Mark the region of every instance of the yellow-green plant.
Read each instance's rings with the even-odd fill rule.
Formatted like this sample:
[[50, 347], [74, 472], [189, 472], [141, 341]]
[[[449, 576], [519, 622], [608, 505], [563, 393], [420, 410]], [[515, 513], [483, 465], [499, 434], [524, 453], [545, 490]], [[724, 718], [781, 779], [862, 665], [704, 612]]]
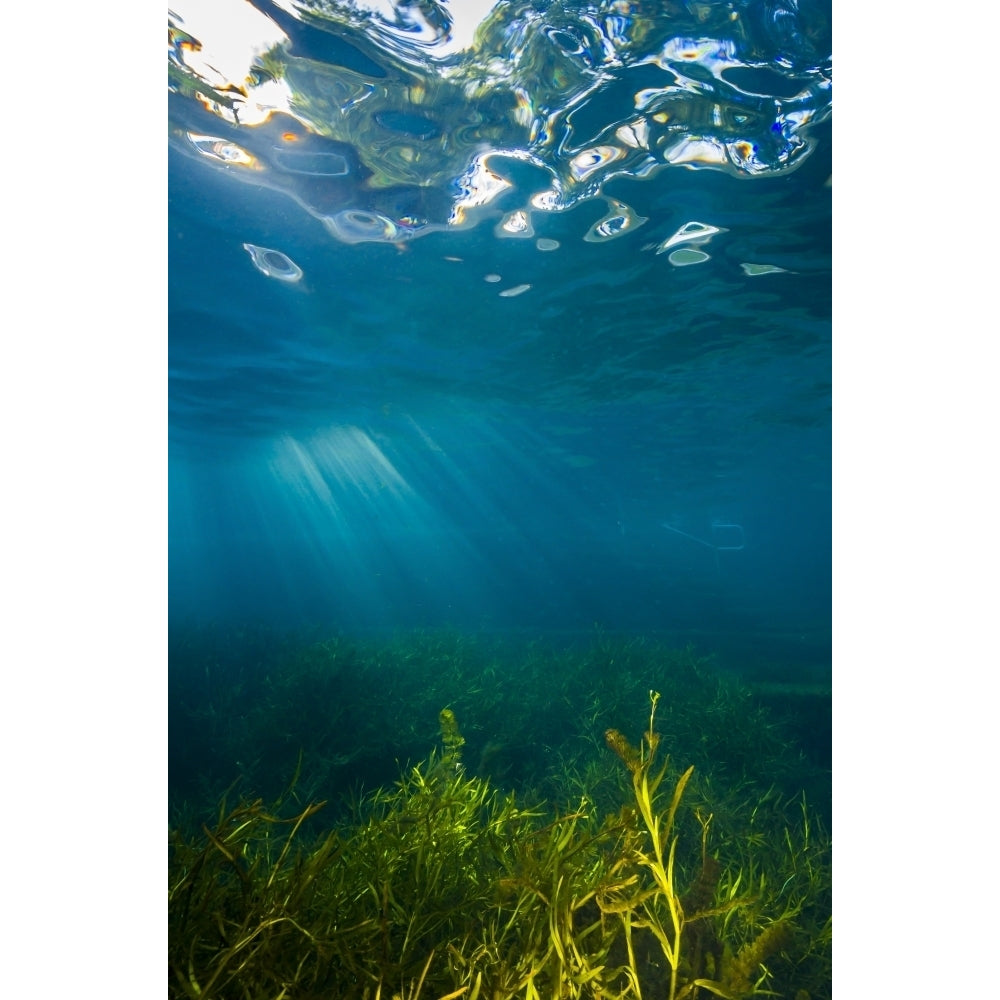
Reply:
[[[170, 997], [174, 1000], [580, 1000], [743, 1000], [779, 987], [787, 997], [808, 986], [813, 1000], [826, 996], [829, 950], [828, 845], [801, 801], [801, 821], [790, 822], [781, 797], [742, 788], [730, 795], [698, 780], [692, 766], [679, 773], [657, 754], [662, 741], [655, 728], [658, 694], [652, 691], [648, 726], [637, 748], [615, 729], [605, 738], [627, 769], [616, 768], [628, 804], [602, 819], [583, 782], [572, 807], [554, 814], [540, 804], [528, 809], [463, 768], [464, 739], [449, 708], [439, 712], [441, 749], [402, 774], [395, 786], [375, 790], [355, 805], [351, 818], [322, 833], [315, 828], [322, 801], [286, 813], [296, 785], [271, 808], [256, 800], [219, 808], [218, 818], [194, 840], [179, 834], [172, 838], [170, 876]], [[597, 768], [605, 793], [615, 783]]]
[[676, 999], [685, 919], [683, 906], [675, 884], [675, 863], [677, 840], [674, 830], [677, 811], [686, 786], [694, 770], [691, 766], [677, 779], [667, 812], [660, 815], [655, 804], [657, 793], [669, 766], [668, 757], [656, 773], [652, 772], [660, 737], [654, 730], [655, 709], [660, 696], [658, 692], [650, 691], [651, 706], [648, 730], [643, 737], [639, 748], [634, 748], [620, 732], [610, 728], [606, 733], [607, 742], [630, 770], [636, 806], [648, 837], [648, 846], [642, 846], [636, 837], [631, 838], [629, 857], [622, 858], [625, 863], [636, 862], [652, 876], [654, 887], [630, 898], [605, 894], [599, 902], [605, 912], [615, 912], [622, 921], [629, 958], [630, 977], [637, 996], [642, 996], [633, 941], [633, 929], [646, 927], [655, 937], [670, 968], [669, 1000]]
[[680, 836], [677, 830], [681, 800], [695, 770], [690, 766], [676, 778], [665, 811], [658, 804], [659, 790], [669, 770], [669, 757], [656, 766], [660, 737], [653, 727], [659, 692], [650, 691], [649, 725], [638, 747], [633, 747], [619, 731], [610, 728], [605, 735], [608, 746], [622, 759], [630, 773], [637, 823], [626, 827], [626, 836], [613, 872], [624, 876], [631, 868], [636, 874], [620, 888], [597, 896], [600, 909], [621, 919], [628, 957], [628, 980], [637, 998], [641, 1000], [643, 973], [650, 963], [640, 961], [634, 942], [637, 929], [650, 932], [669, 968], [668, 1000], [689, 1000], [703, 991], [730, 1000], [762, 994], [769, 974], [763, 960], [787, 945], [792, 935], [792, 919], [798, 911], [788, 906], [737, 951], [720, 939], [713, 922], [720, 918], [723, 929], [737, 909], [752, 907], [760, 898], [739, 872], [720, 895], [719, 888], [722, 866], [707, 850], [712, 815], [696, 810], [694, 815], [701, 829], [700, 868], [683, 893], [679, 887], [678, 845]]

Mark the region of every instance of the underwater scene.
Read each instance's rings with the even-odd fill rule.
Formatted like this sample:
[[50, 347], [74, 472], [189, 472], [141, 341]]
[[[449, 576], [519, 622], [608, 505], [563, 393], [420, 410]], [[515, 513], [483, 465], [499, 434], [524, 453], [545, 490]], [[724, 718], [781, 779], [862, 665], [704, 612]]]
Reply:
[[168, 995], [179, 1000], [700, 1000], [765, 996], [812, 1000], [832, 997], [831, 607], [832, 11], [825, 0], [180, 0], [168, 10], [169, 360]]

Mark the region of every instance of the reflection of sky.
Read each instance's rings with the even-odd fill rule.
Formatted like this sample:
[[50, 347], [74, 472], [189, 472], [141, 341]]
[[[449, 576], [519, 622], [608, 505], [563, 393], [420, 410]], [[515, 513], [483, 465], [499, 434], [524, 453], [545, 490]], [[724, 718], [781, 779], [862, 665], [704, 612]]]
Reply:
[[[531, 186], [519, 203], [506, 206], [496, 235], [531, 232], [533, 212], [558, 212], [587, 199], [608, 198], [604, 187], [618, 178], [650, 178], [662, 170], [710, 169], [753, 178], [798, 168], [816, 146], [809, 132], [830, 114], [830, 58], [810, 42], [809, 23], [778, 4], [752, 3], [728, 16], [726, 5], [707, 5], [697, 14], [622, 5], [588, 6], [577, 15], [559, 5], [505, 4], [420, 5], [379, 2], [328, 7], [302, 2], [297, 21], [288, 13], [297, 7], [262, 4], [287, 30], [289, 38], [247, 2], [194, 0], [172, 15], [187, 36], [174, 32], [173, 140], [183, 151], [213, 158], [220, 170], [248, 167], [246, 180], [284, 190], [344, 242], [400, 242], [456, 225], [475, 224], [467, 209], [484, 204], [521, 174]], [[313, 163], [320, 163], [323, 141], [339, 160], [355, 162], [348, 179], [352, 198], [335, 197], [345, 212], [331, 214], [301, 167], [287, 171], [273, 155], [283, 143], [298, 142], [303, 163], [308, 139]], [[620, 225], [610, 220], [590, 233], [596, 239], [619, 235]], [[267, 124], [273, 131], [256, 141], [247, 127]]]
[[[186, 63], [213, 85], [244, 84], [255, 56], [277, 44], [288, 41], [285, 33], [246, 0], [178, 0], [171, 4], [171, 14], [176, 16], [178, 25], [202, 42], [202, 51], [188, 54]], [[436, 56], [445, 56], [462, 51], [472, 45], [476, 29], [496, 4], [496, 0], [462, 0], [447, 10], [452, 22], [447, 37], [434, 46]], [[392, 0], [369, 0], [352, 5], [357, 9], [369, 11], [390, 24], [397, 14]], [[277, 6], [295, 14], [294, 4], [278, 1]]]
[[178, 25], [197, 39], [202, 46], [200, 51], [188, 51], [185, 62], [209, 82], [221, 86], [231, 83], [240, 85], [246, 80], [255, 56], [276, 44], [286, 41], [288, 37], [274, 23], [245, 0], [183, 0], [172, 5], [171, 11], [177, 18]]
[[[458, 2], [444, 8], [450, 20], [450, 25], [446, 38], [435, 37], [436, 41], [434, 48], [436, 57], [447, 56], [463, 51], [472, 46], [476, 29], [497, 4], [499, 0], [458, 0]], [[360, 10], [369, 11], [386, 23], [391, 23], [398, 19], [400, 3], [390, 0], [358, 0], [352, 5]], [[420, 4], [414, 4], [406, 9], [409, 18], [419, 24], [420, 12]]]

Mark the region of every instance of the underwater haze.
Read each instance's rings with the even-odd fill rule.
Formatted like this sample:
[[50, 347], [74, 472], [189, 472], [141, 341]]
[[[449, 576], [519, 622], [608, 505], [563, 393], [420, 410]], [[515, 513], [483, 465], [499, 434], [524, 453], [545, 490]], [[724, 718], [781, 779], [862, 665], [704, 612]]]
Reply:
[[194, 0], [171, 10], [169, 65], [169, 596], [171, 625], [256, 625], [372, 635], [445, 627], [461, 632], [573, 637], [599, 630], [693, 642], [739, 669], [824, 677], [830, 658], [831, 69], [829, 8], [811, 0], [633, 3], [440, 3]]

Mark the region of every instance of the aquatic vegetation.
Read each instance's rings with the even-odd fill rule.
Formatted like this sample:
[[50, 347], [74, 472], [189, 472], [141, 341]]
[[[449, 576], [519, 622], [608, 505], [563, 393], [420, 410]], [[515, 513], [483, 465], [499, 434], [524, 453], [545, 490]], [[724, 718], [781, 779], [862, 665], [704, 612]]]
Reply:
[[[652, 640], [597, 634], [585, 645], [561, 651], [538, 642], [515, 643], [442, 631], [411, 632], [389, 640], [366, 642], [338, 637], [308, 643], [251, 632], [245, 634], [171, 639], [170, 794], [172, 811], [207, 813], [235, 779], [248, 797], [271, 801], [281, 793], [302, 751], [304, 758], [297, 791], [305, 798], [330, 798], [329, 812], [337, 812], [347, 794], [393, 782], [401, 766], [422, 761], [435, 734], [435, 721], [443, 704], [460, 719], [466, 768], [532, 801], [549, 800], [569, 809], [585, 793], [605, 812], [620, 805], [619, 781], [603, 737], [608, 728], [637, 733], [645, 724], [642, 709], [651, 687], [663, 693], [657, 716], [673, 757], [694, 764], [700, 783], [715, 782], [714, 787], [796, 795], [804, 789], [821, 810], [829, 797], [829, 773], [803, 756], [793, 723], [806, 693], [770, 694], [770, 708], [750, 686], [690, 647], [674, 649]], [[818, 720], [830, 700], [812, 696], [810, 717]]]
[[661, 695], [649, 691], [647, 727], [637, 747], [619, 730], [609, 729], [602, 755], [618, 775], [618, 809], [603, 812], [582, 788], [572, 809], [529, 803], [464, 770], [465, 742], [453, 709], [439, 711], [441, 747], [395, 781], [356, 800], [348, 816], [324, 830], [316, 828], [324, 801], [301, 802], [298, 775], [271, 808], [258, 799], [229, 806], [224, 797], [214, 821], [196, 834], [174, 830], [171, 840], [169, 910], [170, 997], [180, 998], [407, 998], [617, 998], [668, 997], [672, 1000], [769, 995], [820, 998], [830, 996], [829, 840], [802, 798], [792, 821], [783, 799], [769, 791], [740, 800], [710, 783], [699, 785], [693, 765], [680, 772], [659, 752], [663, 739], [655, 718]]

